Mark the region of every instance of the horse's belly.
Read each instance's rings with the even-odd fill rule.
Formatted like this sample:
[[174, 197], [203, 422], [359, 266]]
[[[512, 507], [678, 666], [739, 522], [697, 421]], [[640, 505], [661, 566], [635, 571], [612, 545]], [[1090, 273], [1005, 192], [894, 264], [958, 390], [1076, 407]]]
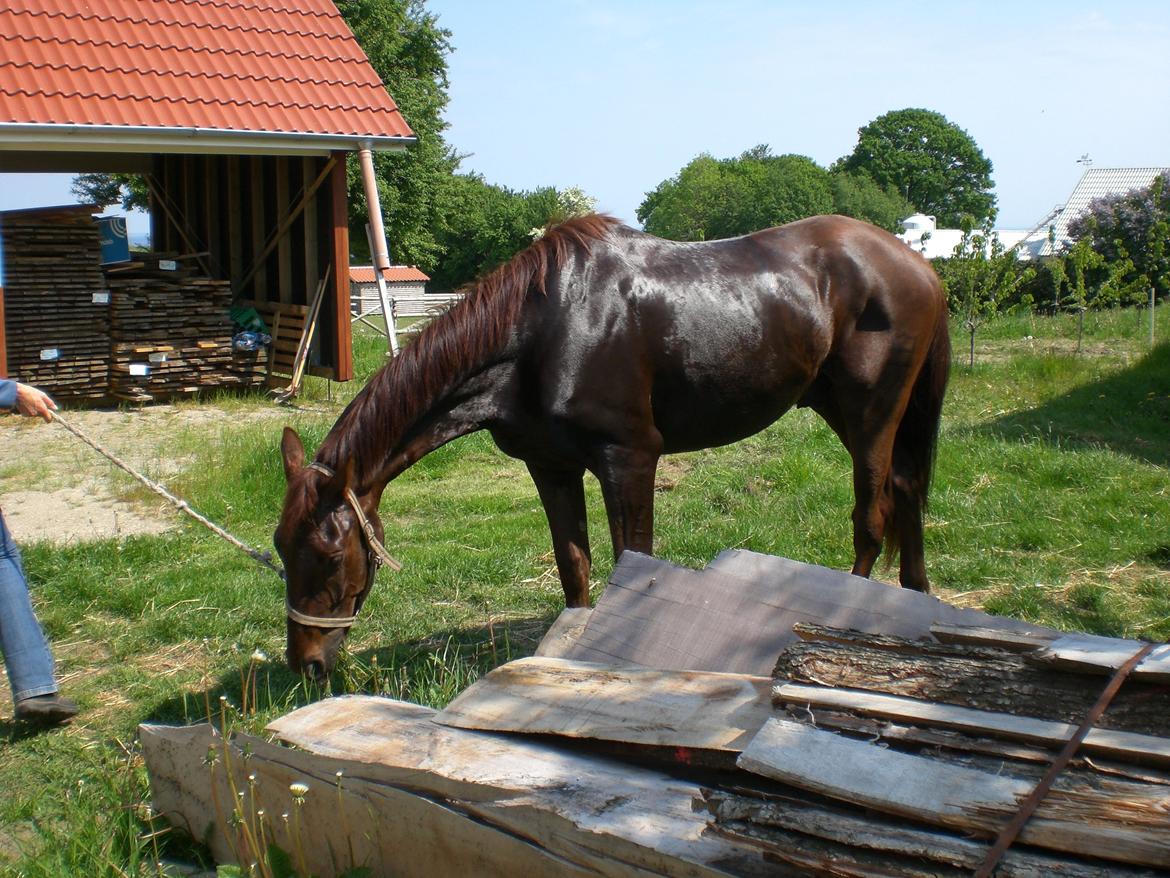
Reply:
[[786, 382], [766, 383], [746, 378], [735, 386], [724, 385], [713, 388], [680, 385], [669, 382], [657, 382], [651, 397], [655, 426], [663, 438], [665, 454], [723, 445], [740, 440], [765, 429], [794, 405], [813, 376], [801, 377]]

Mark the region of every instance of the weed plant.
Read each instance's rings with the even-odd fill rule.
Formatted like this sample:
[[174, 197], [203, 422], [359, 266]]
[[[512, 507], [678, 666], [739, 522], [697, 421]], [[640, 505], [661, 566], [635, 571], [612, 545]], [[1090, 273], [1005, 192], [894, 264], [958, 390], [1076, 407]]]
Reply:
[[[203, 529], [183, 523], [169, 534], [71, 545], [26, 544], [25, 561], [40, 616], [53, 642], [65, 689], [82, 703], [73, 726], [37, 736], [0, 721], [0, 875], [43, 878], [168, 874], [160, 861], [200, 862], [201, 851], [150, 814], [148, 782], [133, 740], [138, 722], [222, 722], [221, 704], [231, 704], [232, 727], [258, 733], [273, 718], [330, 693], [365, 691], [440, 707], [487, 669], [531, 652], [563, 604], [542, 509], [522, 464], [505, 457], [482, 432], [463, 438], [427, 457], [390, 486], [381, 505], [388, 548], [407, 565], [401, 573], [382, 572], [336, 672], [324, 688], [308, 685], [283, 666], [282, 585], [272, 574]], [[1170, 639], [1170, 343], [1147, 351], [1147, 312], [1119, 311], [1087, 314], [1081, 354], [1075, 354], [1076, 318], [1015, 315], [986, 324], [972, 370], [962, 359], [953, 367], [926, 535], [927, 564], [940, 598], [1057, 627], [1130, 637]], [[656, 554], [679, 564], [701, 566], [726, 547], [741, 547], [847, 570], [852, 561], [850, 459], [828, 428], [807, 410], [797, 410], [743, 443], [671, 457], [659, 468]], [[285, 487], [279, 452], [280, 426], [293, 424], [313, 450], [363, 381], [341, 385], [310, 377], [296, 405], [274, 418], [272, 403], [261, 397], [205, 401], [236, 413], [231, 428], [193, 429], [171, 438], [188, 465], [166, 483], [199, 510], [255, 546], [269, 548]], [[613, 567], [600, 493], [591, 479], [587, 485], [596, 597]], [[363, 380], [385, 362], [383, 338], [359, 325], [354, 354]], [[1170, 340], [1170, 308], [1157, 308], [1156, 338]], [[877, 577], [892, 581], [897, 571], [879, 566]]]

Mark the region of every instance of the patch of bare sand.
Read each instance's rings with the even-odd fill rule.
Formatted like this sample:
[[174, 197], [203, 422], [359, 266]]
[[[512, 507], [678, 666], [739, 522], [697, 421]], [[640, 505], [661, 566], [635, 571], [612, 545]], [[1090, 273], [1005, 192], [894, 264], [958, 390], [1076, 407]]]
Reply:
[[[0, 506], [17, 543], [36, 541], [71, 542], [163, 532], [176, 526], [179, 513], [159, 498], [124, 500], [134, 482], [119, 469], [60, 426], [14, 415], [0, 417]], [[166, 477], [180, 472], [188, 462], [176, 437], [195, 431], [213, 432], [246, 418], [288, 418], [281, 409], [226, 410], [215, 407], [183, 404], [153, 406], [132, 410], [92, 410], [63, 412], [65, 420], [140, 472], [165, 484]]]

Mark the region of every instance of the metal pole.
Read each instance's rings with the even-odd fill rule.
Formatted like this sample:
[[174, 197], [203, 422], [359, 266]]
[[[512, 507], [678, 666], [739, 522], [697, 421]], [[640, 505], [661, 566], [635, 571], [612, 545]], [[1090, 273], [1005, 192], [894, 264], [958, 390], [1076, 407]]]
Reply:
[[370, 222], [366, 228], [374, 269], [375, 279], [378, 289], [383, 311], [389, 348], [387, 356], [394, 357], [398, 353], [393, 302], [389, 296], [385, 280], [384, 273], [390, 266], [379, 198], [370, 146], [367, 142], [359, 150], [359, 157]]

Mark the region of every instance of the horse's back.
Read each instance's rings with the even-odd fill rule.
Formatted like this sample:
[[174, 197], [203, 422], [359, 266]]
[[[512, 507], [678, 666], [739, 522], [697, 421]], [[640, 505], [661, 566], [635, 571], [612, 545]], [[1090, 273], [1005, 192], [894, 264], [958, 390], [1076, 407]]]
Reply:
[[668, 451], [706, 447], [740, 439], [762, 429], [798, 402], [842, 341], [864, 319], [865, 309], [875, 302], [887, 321], [900, 320], [898, 300], [911, 287], [908, 297], [920, 305], [932, 295], [930, 266], [922, 273], [918, 255], [884, 230], [842, 217], [817, 217], [737, 238], [699, 243], [670, 242], [629, 229], [618, 229], [562, 274], [550, 292], [539, 345], [549, 358], [539, 369], [546, 406], [557, 419], [598, 422], [600, 432], [615, 433], [615, 424], [630, 425], [640, 409], [645, 427], [658, 430]]

